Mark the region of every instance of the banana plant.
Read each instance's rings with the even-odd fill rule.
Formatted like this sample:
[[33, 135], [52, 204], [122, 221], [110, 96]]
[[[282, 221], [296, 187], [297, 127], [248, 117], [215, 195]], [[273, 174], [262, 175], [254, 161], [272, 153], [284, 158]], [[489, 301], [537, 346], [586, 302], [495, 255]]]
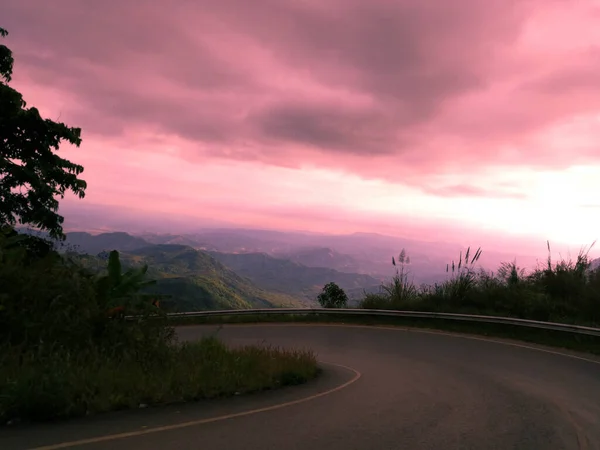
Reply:
[[117, 312], [143, 313], [152, 310], [156, 311], [158, 309], [152, 304], [157, 295], [142, 294], [141, 290], [148, 286], [156, 284], [156, 280], [144, 280], [148, 269], [147, 265], [137, 268], [131, 268], [122, 273], [122, 267], [118, 251], [112, 250], [109, 255], [106, 274], [98, 276], [96, 280], [96, 291], [101, 308], [109, 314]]

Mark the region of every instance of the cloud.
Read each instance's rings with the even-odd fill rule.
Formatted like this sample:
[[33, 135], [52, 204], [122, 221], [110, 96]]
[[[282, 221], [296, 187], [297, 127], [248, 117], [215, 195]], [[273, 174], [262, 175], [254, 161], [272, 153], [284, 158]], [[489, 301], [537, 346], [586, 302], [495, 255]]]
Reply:
[[[2, 24], [11, 34], [6, 42], [16, 55], [14, 84], [43, 114], [83, 128], [83, 146], [71, 159], [84, 164], [90, 185], [88, 200], [100, 204], [136, 204], [173, 214], [193, 208], [233, 221], [267, 221], [283, 212], [305, 224], [330, 222], [329, 228], [358, 226], [358, 218], [388, 212], [418, 219], [414, 228], [424, 230], [423, 217], [445, 223], [456, 210], [459, 222], [470, 213], [472, 222], [536, 233], [546, 225], [532, 225], [536, 219], [552, 223], [552, 232], [577, 234], [565, 218], [560, 224], [548, 211], [559, 204], [548, 197], [549, 187], [570, 183], [578, 189], [559, 188], [552, 195], [567, 207], [594, 187], [576, 186], [577, 174], [538, 183], [534, 195], [529, 192], [537, 171], [598, 164], [600, 102], [598, 10], [592, 1], [518, 0], [210, 0], [169, 2], [144, 0], [85, 3], [80, 1], [4, 0]], [[590, 236], [594, 208], [580, 208], [588, 213], [574, 216]], [[331, 205], [339, 206], [341, 220], [330, 219]], [[364, 230], [388, 219], [365, 223]]]
[[[8, 1], [3, 8], [16, 56], [15, 78], [26, 75], [30, 81], [72, 93], [74, 118], [89, 133], [110, 136], [137, 127], [175, 135], [197, 144], [195, 155], [258, 159], [285, 165], [290, 154], [317, 148], [320, 162], [360, 173], [362, 164], [350, 165], [326, 155], [333, 154], [361, 155], [365, 158], [392, 156], [405, 165], [415, 165], [414, 152], [419, 151], [440, 162], [449, 158], [442, 142], [432, 147], [431, 137], [455, 143], [452, 157], [476, 164], [493, 164], [494, 152], [476, 147], [517, 142], [516, 137], [532, 132], [568, 115], [598, 110], [600, 103], [595, 75], [598, 59], [582, 54], [579, 60], [546, 63], [543, 74], [524, 62], [527, 53], [519, 53], [533, 17], [542, 9], [572, 7], [561, 1], [458, 0], [453, 2], [410, 0], [395, 2], [384, 0], [340, 0], [295, 2], [278, 0], [209, 0], [179, 3], [131, 1], [97, 3], [92, 6], [69, 0], [56, 3]], [[531, 149], [520, 149], [512, 162], [536, 163]], [[443, 164], [418, 164], [423, 173], [439, 171]], [[569, 99], [577, 88], [576, 99]]]
[[374, 109], [361, 109], [346, 107], [329, 103], [303, 103], [299, 101], [285, 103], [280, 103], [267, 107], [249, 119], [260, 140], [272, 143], [283, 141], [341, 153], [379, 155], [393, 152], [389, 145], [395, 142], [391, 118]]
[[440, 197], [476, 197], [499, 198], [505, 198], [519, 200], [527, 199], [527, 195], [522, 192], [511, 192], [504, 189], [491, 187], [487, 188], [464, 184], [457, 184], [433, 188], [425, 187], [424, 186], [423, 191]]

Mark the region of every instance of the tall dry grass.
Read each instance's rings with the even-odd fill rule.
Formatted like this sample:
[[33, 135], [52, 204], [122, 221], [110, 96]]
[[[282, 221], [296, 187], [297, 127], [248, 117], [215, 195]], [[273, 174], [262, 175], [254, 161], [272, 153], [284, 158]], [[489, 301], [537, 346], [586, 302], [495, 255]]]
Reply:
[[548, 241], [548, 256], [544, 264], [529, 272], [518, 266], [516, 261], [502, 263], [496, 272], [488, 272], [476, 266], [482, 253], [481, 247], [472, 254], [470, 246], [463, 255], [462, 251], [457, 261], [452, 261], [445, 266], [449, 277], [441, 283], [417, 287], [407, 278], [402, 266], [389, 284], [383, 286], [380, 293], [367, 295], [360, 304], [360, 308], [416, 310], [499, 315], [538, 320], [557, 321], [590, 325], [600, 325], [600, 269], [590, 270], [589, 252], [594, 244], [582, 249], [575, 260], [561, 258], [554, 260]]

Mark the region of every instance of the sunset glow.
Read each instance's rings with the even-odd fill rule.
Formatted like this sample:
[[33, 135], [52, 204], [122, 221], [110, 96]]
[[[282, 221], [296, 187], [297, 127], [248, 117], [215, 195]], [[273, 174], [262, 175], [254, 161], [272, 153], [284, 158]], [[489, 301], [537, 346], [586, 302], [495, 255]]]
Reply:
[[48, 118], [83, 128], [81, 149], [62, 147], [62, 155], [86, 167], [83, 176], [89, 187], [84, 201], [68, 197], [64, 207], [74, 209], [81, 202], [101, 208], [128, 207], [158, 216], [206, 217], [246, 226], [342, 233], [360, 231], [406, 234], [424, 239], [468, 239], [472, 232], [563, 242], [575, 247], [588, 244], [600, 236], [600, 4], [596, 1], [521, 0], [391, 1], [383, 0], [232, 0], [180, 2], [129, 0], [104, 2], [9, 0], [3, 2], [2, 25], [11, 33], [5, 41], [15, 55], [13, 86]]

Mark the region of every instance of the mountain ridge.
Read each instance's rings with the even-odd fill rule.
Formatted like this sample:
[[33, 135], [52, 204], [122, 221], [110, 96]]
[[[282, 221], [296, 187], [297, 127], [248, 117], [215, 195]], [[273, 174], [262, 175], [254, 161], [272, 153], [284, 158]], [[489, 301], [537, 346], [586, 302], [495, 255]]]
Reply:
[[[365, 274], [339, 271], [330, 267], [310, 267], [289, 259], [275, 257], [264, 252], [238, 254], [203, 250], [202, 244], [187, 236], [173, 234], [165, 235], [155, 235], [148, 239], [122, 232], [114, 232], [94, 234], [86, 232], [66, 233], [65, 250], [88, 254], [92, 259], [104, 252], [119, 250], [125, 265], [135, 265], [144, 262], [149, 265], [149, 276], [157, 279], [158, 294], [174, 294], [181, 299], [171, 305], [172, 309], [185, 310], [224, 308], [238, 308], [288, 306], [314, 306], [317, 295], [327, 282], [336, 282], [352, 296], [359, 296], [365, 290], [372, 291], [379, 287], [380, 280]], [[318, 255], [326, 254], [331, 255], [338, 254], [330, 249], [310, 248], [303, 253], [315, 251]], [[89, 264], [100, 268], [103, 264], [97, 259]]]
[[[268, 308], [285, 306], [292, 307], [304, 306], [302, 300], [283, 293], [276, 293], [263, 289], [226, 267], [206, 252], [199, 251], [184, 245], [151, 245], [125, 252], [120, 250], [121, 261], [124, 267], [148, 265], [148, 278], [156, 280], [156, 284], [147, 288], [146, 293], [168, 296], [172, 297], [161, 301], [162, 308], [171, 312], [216, 309], [237, 309]], [[76, 257], [89, 268], [103, 270], [105, 263], [98, 255], [80, 254]]]
[[288, 259], [280, 259], [264, 253], [236, 253], [208, 252], [219, 261], [237, 273], [246, 277], [255, 283], [269, 290], [290, 294], [298, 292], [308, 299], [316, 297], [324, 285], [333, 281], [346, 291], [355, 292], [365, 289], [372, 290], [380, 285], [382, 280], [365, 274], [348, 273], [325, 267], [309, 267]]

